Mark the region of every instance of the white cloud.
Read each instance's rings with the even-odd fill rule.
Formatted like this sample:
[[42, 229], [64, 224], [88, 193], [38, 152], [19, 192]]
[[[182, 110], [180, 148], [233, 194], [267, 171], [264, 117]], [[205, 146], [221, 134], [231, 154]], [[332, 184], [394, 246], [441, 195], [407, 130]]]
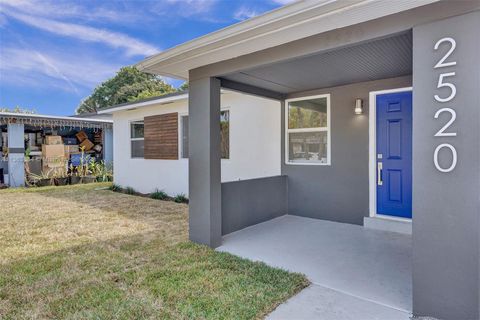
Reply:
[[[212, 8], [217, 1], [215, 0], [166, 0], [167, 3], [173, 4], [178, 6], [179, 10], [178, 12], [183, 16], [191, 16], [210, 12]], [[163, 4], [168, 10], [169, 8]]]
[[245, 20], [256, 16], [259, 15], [259, 12], [255, 11], [254, 9], [243, 6], [242, 5], [234, 14], [234, 19], [239, 20]]
[[109, 4], [110, 2], [101, 3], [93, 9], [83, 6], [77, 5], [80, 3], [59, 1], [43, 0], [0, 0], [0, 4], [5, 10], [7, 9], [31, 15], [59, 19], [68, 18], [72, 18], [84, 20], [106, 20], [112, 22], [120, 22], [124, 23], [133, 20], [138, 20], [140, 17], [129, 11], [123, 10], [117, 10], [104, 6], [104, 4]]
[[2, 48], [0, 58], [0, 72], [2, 75], [2, 83], [9, 83], [17, 86], [22, 85], [26, 85], [34, 87], [56, 87], [68, 91], [79, 93], [79, 88], [92, 88], [113, 75], [120, 66], [97, 61], [88, 56], [78, 56], [73, 52], [66, 54], [61, 54], [50, 52], [42, 52], [38, 50], [11, 48]]
[[284, 5], [292, 3], [297, 1], [299, 0], [270, 0], [273, 2], [277, 4]]
[[17, 13], [9, 13], [9, 16], [24, 23], [42, 30], [50, 32], [59, 35], [75, 38], [86, 41], [102, 43], [115, 48], [122, 48], [126, 50], [127, 55], [131, 56], [138, 55], [151, 55], [157, 53], [159, 49], [149, 44], [137, 39], [131, 37], [122, 33], [114, 32], [104, 29], [100, 29], [71, 23], [61, 22], [43, 18]]
[[88, 20], [102, 21], [107, 20], [128, 20], [126, 15], [121, 11], [100, 7], [88, 10], [88, 8], [80, 7], [74, 3], [56, 2], [39, 2], [32, 0], [18, 0], [14, 1], [6, 0], [0, 0], [0, 16], [6, 16], [17, 20], [36, 28], [58, 35], [74, 38], [85, 41], [101, 43], [114, 48], [123, 48], [128, 56], [136, 56], [134, 55], [147, 56], [157, 53], [159, 49], [152, 45], [145, 42], [122, 33], [71, 22], [60, 21], [61, 19]]
[[188, 18], [215, 23], [222, 21], [214, 13], [215, 6], [219, 0], [166, 0], [157, 2], [148, 7], [149, 12], [157, 16], [166, 17], [170, 20], [175, 17]]

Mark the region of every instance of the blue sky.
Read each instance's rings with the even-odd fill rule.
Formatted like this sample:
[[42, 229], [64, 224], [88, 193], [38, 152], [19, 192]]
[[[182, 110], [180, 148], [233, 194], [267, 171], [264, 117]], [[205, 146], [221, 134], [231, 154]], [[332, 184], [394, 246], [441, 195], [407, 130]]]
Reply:
[[[281, 6], [292, 0], [162, 0], [158, 1], [136, 0], [100, 1], [18, 0], [0, 0], [0, 107], [13, 107], [18, 105], [24, 108], [35, 109], [38, 114], [67, 115], [73, 114], [80, 101], [91, 93], [94, 87], [110, 77], [122, 66], [134, 64], [145, 57], [197, 37]], [[177, 87], [182, 82], [166, 79]]]

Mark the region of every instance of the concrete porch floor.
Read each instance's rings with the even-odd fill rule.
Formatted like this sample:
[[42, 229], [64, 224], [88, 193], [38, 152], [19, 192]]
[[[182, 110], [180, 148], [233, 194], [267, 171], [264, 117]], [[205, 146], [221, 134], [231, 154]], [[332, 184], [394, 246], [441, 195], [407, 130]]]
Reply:
[[218, 250], [227, 252], [252, 260], [265, 262], [269, 265], [305, 274], [313, 284], [276, 309], [268, 318], [274, 319], [285, 319], [289, 318], [308, 319], [408, 319], [412, 309], [411, 260], [411, 237], [407, 235], [375, 230], [366, 229], [361, 226], [332, 222], [290, 215], [286, 215], [224, 236], [222, 245]]

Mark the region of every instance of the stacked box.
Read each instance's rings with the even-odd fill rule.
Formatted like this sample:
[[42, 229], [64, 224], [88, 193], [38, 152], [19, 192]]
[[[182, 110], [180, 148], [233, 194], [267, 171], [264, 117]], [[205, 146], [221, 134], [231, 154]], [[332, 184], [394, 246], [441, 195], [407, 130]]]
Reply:
[[88, 151], [92, 149], [94, 146], [94, 145], [89, 139], [85, 139], [80, 143], [80, 147], [82, 150], [82, 147], [84, 151]]
[[78, 153], [80, 152], [79, 145], [65, 145], [65, 155], [68, 159], [71, 154]]
[[42, 146], [42, 158], [43, 162], [42, 167], [42, 171], [46, 172], [50, 172], [55, 168], [60, 168], [66, 165], [65, 148], [63, 144], [53, 144], [49, 145], [44, 143]]
[[64, 139], [63, 137], [63, 141], [65, 145], [77, 145], [77, 139], [75, 138], [69, 138], [65, 137]]
[[81, 131], [76, 134], [76, 138], [77, 138], [79, 142], [83, 142], [84, 140], [88, 139], [88, 138], [87, 134], [83, 131]]
[[49, 136], [45, 136], [45, 144], [48, 145], [58, 145], [63, 144], [62, 137], [60, 136], [55, 135], [51, 135]]

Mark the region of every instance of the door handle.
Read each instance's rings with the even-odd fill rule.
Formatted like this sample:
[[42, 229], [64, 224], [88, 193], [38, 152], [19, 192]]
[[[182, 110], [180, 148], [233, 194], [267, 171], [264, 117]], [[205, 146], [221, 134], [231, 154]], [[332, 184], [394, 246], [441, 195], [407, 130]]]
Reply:
[[377, 185], [381, 186], [382, 185], [383, 185], [382, 175], [383, 163], [381, 162], [377, 162]]

